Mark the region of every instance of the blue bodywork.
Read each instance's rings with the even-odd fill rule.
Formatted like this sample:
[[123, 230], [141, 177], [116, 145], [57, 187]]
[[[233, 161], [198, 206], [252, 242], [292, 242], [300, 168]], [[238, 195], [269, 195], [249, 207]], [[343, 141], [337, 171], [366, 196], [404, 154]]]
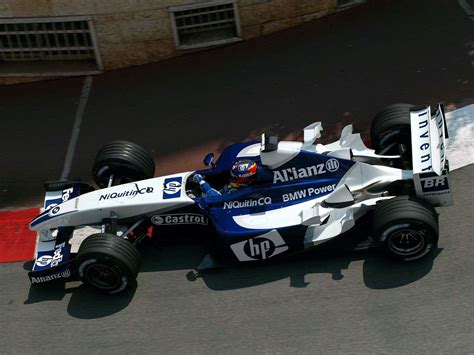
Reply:
[[[244, 228], [236, 223], [233, 217], [240, 215], [255, 214], [278, 209], [311, 200], [331, 193], [342, 178], [354, 163], [353, 161], [305, 151], [301, 151], [298, 155], [273, 171], [261, 165], [260, 156], [251, 157], [258, 165], [257, 182], [249, 187], [220, 196], [199, 197], [194, 199], [205, 217], [208, 218], [215, 234], [218, 254], [234, 260], [235, 256], [230, 249], [231, 245], [269, 232], [273, 229], [250, 229]], [[222, 188], [223, 181], [228, 181], [230, 167], [237, 160], [236, 156], [244, 148], [256, 142], [235, 144], [225, 149], [214, 167], [198, 171], [216, 189]], [[278, 232], [283, 238], [288, 248], [284, 255], [302, 250], [306, 227], [299, 225], [282, 228], [278, 228]], [[184, 214], [188, 209], [191, 213], [191, 208], [181, 210]], [[314, 193], [310, 195], [306, 192], [310, 190]]]
[[[234, 191], [218, 196], [190, 195], [188, 191], [189, 186], [195, 190], [199, 186], [193, 183], [191, 178], [183, 182], [181, 177], [170, 177], [165, 179], [163, 198], [171, 199], [186, 193], [195, 201], [194, 205], [186, 206], [149, 216], [148, 226], [153, 226], [153, 234], [157, 236], [171, 232], [175, 235], [187, 235], [204, 234], [214, 241], [213, 252], [227, 261], [241, 261], [233, 250], [237, 244], [243, 253], [249, 254], [248, 260], [261, 260], [274, 255], [285, 255], [301, 251], [304, 247], [304, 238], [307, 227], [298, 225], [267, 229], [250, 229], [242, 227], [235, 222], [234, 217], [240, 215], [257, 214], [305, 202], [331, 193], [342, 178], [353, 165], [354, 161], [306, 151], [301, 151], [287, 163], [273, 170], [263, 166], [259, 155], [244, 158], [256, 161], [258, 167], [256, 180], [254, 184], [239, 191]], [[33, 284], [69, 277], [73, 268], [69, 240], [73, 234], [74, 227], [59, 228], [56, 239], [51, 241], [46, 250], [38, 252], [36, 263], [29, 275]], [[241, 151], [258, 142], [244, 142], [226, 147], [214, 166], [198, 171], [213, 188], [220, 190], [228, 183], [230, 169]], [[78, 184], [66, 190], [69, 194], [55, 200], [48, 200], [44, 207], [53, 211], [54, 205], [79, 195], [82, 191]], [[277, 229], [280, 242], [276, 243], [264, 236]], [[182, 184], [186, 184], [186, 189], [176, 189]]]

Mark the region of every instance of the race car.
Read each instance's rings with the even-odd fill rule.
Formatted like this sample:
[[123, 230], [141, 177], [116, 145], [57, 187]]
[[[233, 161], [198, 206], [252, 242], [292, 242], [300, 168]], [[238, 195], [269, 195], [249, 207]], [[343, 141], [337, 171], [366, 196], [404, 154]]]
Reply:
[[[176, 234], [206, 234], [211, 242], [210, 254], [203, 262], [204, 267], [212, 267], [218, 261], [244, 263], [271, 260], [322, 246], [349, 232], [362, 220], [370, 219], [371, 231], [365, 238], [394, 258], [404, 261], [418, 260], [436, 248], [438, 240], [438, 216], [434, 208], [453, 204], [448, 179], [449, 168], [445, 150], [448, 134], [442, 105], [422, 106], [395, 104], [386, 108], [373, 119], [370, 130], [372, 149], [365, 145], [359, 134], [353, 134], [351, 124], [343, 129], [339, 140], [326, 145], [315, 142], [321, 136], [322, 126], [319, 121], [304, 128], [303, 141], [279, 141], [276, 136], [262, 134], [262, 141], [238, 143], [225, 148], [215, 164], [212, 152], [204, 158], [205, 169], [154, 178], [155, 164], [145, 149], [131, 142], [117, 141], [105, 145], [97, 154], [92, 171], [97, 188], [85, 183], [65, 181], [47, 183], [43, 212], [31, 221], [30, 228], [38, 232], [38, 245], [33, 270], [28, 274], [33, 285], [77, 276], [86, 283], [108, 293], [119, 292], [135, 281], [140, 268], [141, 254], [136, 247], [151, 233], [158, 238], [163, 230]], [[217, 191], [229, 181], [229, 170], [235, 162], [242, 159], [251, 160], [257, 164], [256, 180], [247, 187], [221, 194], [207, 195], [195, 178], [197, 174]], [[70, 241], [78, 234], [86, 235], [76, 253], [72, 253]]]

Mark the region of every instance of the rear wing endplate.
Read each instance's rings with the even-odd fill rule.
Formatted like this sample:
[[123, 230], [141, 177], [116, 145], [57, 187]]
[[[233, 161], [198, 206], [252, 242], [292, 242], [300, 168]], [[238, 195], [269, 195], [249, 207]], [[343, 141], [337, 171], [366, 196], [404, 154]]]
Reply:
[[446, 123], [443, 106], [440, 104], [433, 109], [429, 106], [415, 107], [410, 110], [412, 154], [413, 170], [413, 177], [415, 188], [417, 195], [428, 201], [435, 206], [445, 206], [452, 205], [453, 201], [448, 179], [449, 167], [446, 155], [446, 139], [449, 138]]
[[446, 167], [446, 140], [448, 137], [446, 122], [443, 107], [440, 103], [432, 113], [431, 106], [415, 107], [410, 110], [411, 135], [413, 166], [413, 174], [431, 173], [433, 172], [440, 176]]

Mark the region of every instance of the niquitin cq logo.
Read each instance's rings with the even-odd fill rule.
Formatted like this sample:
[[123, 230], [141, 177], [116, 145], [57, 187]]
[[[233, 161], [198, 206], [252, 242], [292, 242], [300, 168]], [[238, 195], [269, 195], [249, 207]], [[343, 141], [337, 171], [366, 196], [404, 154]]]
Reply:
[[113, 199], [123, 197], [135, 197], [135, 196], [144, 194], [149, 193], [153, 193], [154, 189], [155, 188], [151, 187], [139, 188], [137, 184], [135, 184], [136, 188], [137, 189], [125, 190], [127, 191], [108, 193], [100, 196], [99, 201], [104, 200]]

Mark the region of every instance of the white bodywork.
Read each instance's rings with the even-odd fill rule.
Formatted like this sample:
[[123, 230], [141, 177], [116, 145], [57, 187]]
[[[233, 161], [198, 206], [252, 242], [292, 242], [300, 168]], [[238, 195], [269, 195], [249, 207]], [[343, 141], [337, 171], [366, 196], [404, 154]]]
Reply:
[[[402, 170], [383, 165], [382, 158], [396, 158], [400, 156], [381, 156], [365, 146], [359, 134], [352, 134], [352, 124], [343, 129], [339, 140], [328, 145], [317, 144], [316, 140], [321, 136], [322, 126], [320, 122], [313, 123], [304, 129], [304, 142], [278, 142], [275, 149], [265, 149], [265, 136], [262, 142], [245, 147], [237, 154], [237, 158], [260, 156], [262, 164], [271, 170], [277, 169], [303, 152], [316, 153], [342, 159], [355, 160], [354, 164], [334, 186], [330, 186], [329, 194], [302, 202], [263, 212], [235, 215], [231, 218], [241, 229], [256, 230], [267, 230], [257, 237], [248, 240], [260, 238], [271, 240], [277, 248], [274, 255], [287, 250], [277, 229], [281, 228], [301, 225], [307, 227], [304, 238], [304, 247], [312, 247], [338, 236], [352, 228], [357, 220], [369, 210], [373, 209], [378, 201], [395, 197], [387, 194], [384, 187], [395, 181], [414, 181], [417, 194], [436, 206], [450, 204], [452, 201], [447, 179], [445, 148], [445, 123], [441, 107], [433, 117], [429, 106], [411, 113], [413, 160], [413, 170]], [[149, 179], [94, 191], [66, 201], [45, 211], [43, 220], [39, 216], [30, 228], [39, 232], [45, 242], [54, 239], [51, 231], [58, 227], [73, 226], [100, 225], [103, 219], [115, 217], [120, 220], [142, 216], [148, 216], [196, 203], [186, 195], [185, 182], [193, 172], [188, 172], [168, 176]], [[254, 260], [243, 254], [243, 241], [230, 246], [240, 261]], [[170, 180], [181, 181], [173, 184], [165, 182]], [[306, 193], [310, 194], [309, 188], [302, 187]]]
[[[289, 226], [302, 225], [308, 226], [305, 236], [305, 247], [311, 247], [333, 238], [351, 229], [358, 218], [374, 207], [378, 201], [395, 197], [382, 193], [371, 196], [366, 190], [375, 184], [387, 184], [401, 180], [413, 180], [418, 195], [429, 201], [435, 206], [452, 205], [452, 195], [447, 183], [447, 173], [445, 169], [446, 158], [445, 153], [446, 128], [442, 108], [438, 107], [436, 115], [432, 116], [429, 106], [411, 113], [413, 160], [414, 170], [403, 170], [380, 165], [375, 165], [358, 162], [345, 174], [331, 194], [298, 204], [278, 209], [255, 214], [240, 215], [233, 217], [235, 222], [244, 229], [276, 229]], [[359, 134], [352, 134], [352, 124], [343, 128], [339, 141], [326, 145], [315, 144], [316, 139], [320, 137], [323, 129], [320, 122], [315, 122], [304, 129], [304, 142], [279, 142], [276, 150], [260, 152], [262, 164], [274, 170], [290, 161], [302, 151], [313, 152], [344, 159], [351, 159], [355, 157], [363, 157], [371, 159], [396, 158], [400, 156], [381, 156], [365, 146]], [[444, 186], [448, 187], [437, 193], [427, 193], [422, 190], [422, 186]], [[325, 207], [325, 202], [347, 204], [347, 207]], [[354, 202], [354, 195], [365, 196], [360, 202]], [[421, 173], [435, 173], [436, 176], [422, 177]], [[262, 147], [266, 136], [262, 135]]]
[[[98, 224], [105, 218], [110, 218], [113, 213], [119, 220], [157, 212], [162, 212], [182, 206], [194, 204], [193, 200], [186, 195], [184, 183], [191, 172], [184, 173], [144, 180], [134, 183], [125, 184], [94, 191], [88, 193], [66, 201], [55, 207], [50, 208], [47, 212], [51, 218], [31, 227], [32, 230], [49, 230], [59, 227]], [[182, 178], [183, 183], [165, 187], [165, 179]], [[167, 198], [167, 187], [174, 194], [179, 193], [180, 197]]]

